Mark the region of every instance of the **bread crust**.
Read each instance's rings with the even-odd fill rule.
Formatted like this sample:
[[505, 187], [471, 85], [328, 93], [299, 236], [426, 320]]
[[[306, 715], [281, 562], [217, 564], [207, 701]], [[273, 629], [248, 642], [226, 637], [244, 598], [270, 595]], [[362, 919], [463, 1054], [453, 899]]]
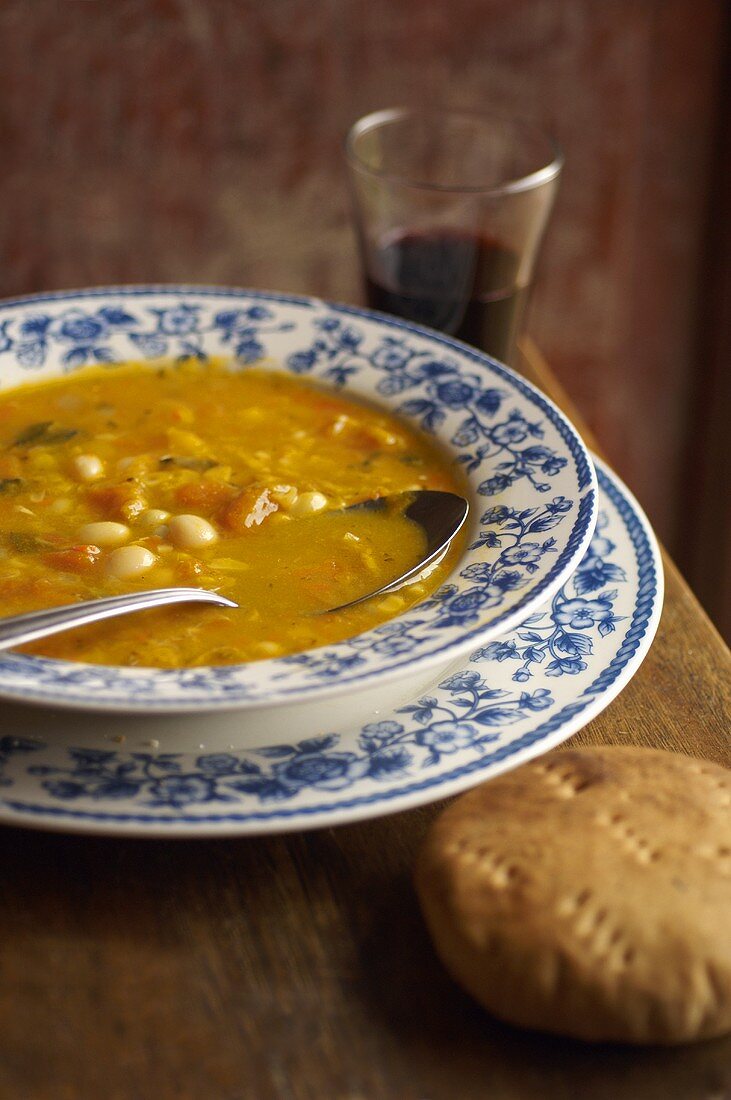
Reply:
[[434, 823], [416, 862], [416, 888], [437, 952], [454, 979], [494, 1014], [514, 1024], [589, 1040], [668, 1044], [710, 1038], [731, 1029], [731, 772], [709, 762], [658, 750], [618, 747], [559, 750], [484, 784], [456, 800]]

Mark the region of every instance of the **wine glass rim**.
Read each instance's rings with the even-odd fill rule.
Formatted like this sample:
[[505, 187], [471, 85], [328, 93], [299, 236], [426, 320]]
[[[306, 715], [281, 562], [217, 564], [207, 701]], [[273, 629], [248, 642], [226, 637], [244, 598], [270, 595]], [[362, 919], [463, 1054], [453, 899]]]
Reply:
[[[532, 190], [552, 181], [559, 175], [564, 163], [564, 155], [556, 140], [538, 124], [498, 113], [486, 111], [398, 107], [378, 110], [361, 117], [350, 128], [345, 138], [344, 149], [347, 161], [354, 170], [377, 179], [409, 188], [437, 193], [470, 194], [494, 197]], [[420, 181], [395, 172], [375, 168], [363, 161], [356, 151], [356, 142], [366, 133], [380, 127], [409, 119], [441, 118], [472, 120], [505, 124], [523, 132], [531, 131], [545, 140], [552, 153], [550, 160], [532, 172], [499, 184], [455, 185]]]

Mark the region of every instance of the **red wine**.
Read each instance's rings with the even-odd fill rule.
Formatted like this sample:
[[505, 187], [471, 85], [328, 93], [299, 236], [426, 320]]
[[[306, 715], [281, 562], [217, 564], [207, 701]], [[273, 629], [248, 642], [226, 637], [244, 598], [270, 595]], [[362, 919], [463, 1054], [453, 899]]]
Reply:
[[518, 256], [491, 238], [452, 231], [436, 231], [404, 232], [390, 237], [371, 260], [371, 268], [365, 277], [368, 306], [433, 328], [463, 340], [504, 361], [511, 359], [528, 289], [517, 285]]

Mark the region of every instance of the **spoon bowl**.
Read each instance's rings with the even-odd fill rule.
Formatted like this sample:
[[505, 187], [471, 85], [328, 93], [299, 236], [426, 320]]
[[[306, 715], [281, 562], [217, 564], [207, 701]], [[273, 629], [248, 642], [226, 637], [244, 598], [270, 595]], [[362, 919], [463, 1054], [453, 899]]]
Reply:
[[[170, 587], [90, 600], [0, 619], [0, 650], [11, 649], [57, 633], [114, 617], [152, 608], [181, 603], [197, 602], [232, 608], [240, 606], [215, 592], [197, 588]], [[340, 611], [407, 584], [440, 559], [465, 522], [469, 508], [467, 500], [453, 493], [428, 490], [421, 490], [368, 500], [347, 507], [347, 511], [364, 509], [401, 511], [405, 517], [421, 526], [426, 538], [426, 549], [420, 560], [412, 567], [388, 583], [349, 602], [330, 609], [326, 613]]]
[[347, 511], [364, 510], [381, 511], [400, 510], [404, 517], [418, 524], [426, 536], [426, 548], [421, 558], [414, 566], [379, 588], [329, 610], [333, 612], [349, 608], [374, 597], [397, 589], [414, 580], [429, 567], [436, 564], [446, 552], [450, 544], [465, 523], [469, 512], [469, 505], [466, 499], [452, 492], [432, 490], [419, 490], [364, 501], [348, 507]]

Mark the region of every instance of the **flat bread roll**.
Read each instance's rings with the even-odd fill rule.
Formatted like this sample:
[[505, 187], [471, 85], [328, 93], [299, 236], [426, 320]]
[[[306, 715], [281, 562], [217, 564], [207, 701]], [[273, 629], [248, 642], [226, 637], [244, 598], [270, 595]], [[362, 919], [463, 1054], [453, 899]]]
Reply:
[[670, 1044], [709, 1038], [731, 1029], [731, 772], [719, 766], [678, 754], [639, 748], [607, 747], [556, 751], [493, 780], [458, 798], [434, 823], [417, 860], [416, 888], [437, 952], [454, 979], [496, 1016], [517, 1025], [591, 1040]]

